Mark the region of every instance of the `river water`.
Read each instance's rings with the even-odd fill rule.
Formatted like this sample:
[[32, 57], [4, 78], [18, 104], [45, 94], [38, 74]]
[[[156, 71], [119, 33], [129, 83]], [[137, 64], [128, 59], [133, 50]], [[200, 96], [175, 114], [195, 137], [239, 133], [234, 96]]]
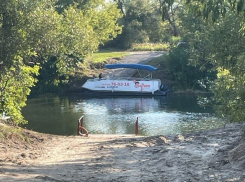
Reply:
[[149, 136], [156, 135], [181, 134], [195, 132], [220, 127], [225, 123], [220, 119], [216, 118], [211, 108], [202, 108], [197, 105], [197, 96], [189, 95], [183, 95], [170, 94], [166, 97], [123, 97], [91, 98], [85, 98], [79, 94], [71, 94], [67, 95], [43, 95], [36, 97], [28, 98], [27, 105], [22, 111], [24, 116], [29, 122], [26, 128], [40, 132], [61, 135], [76, 135], [77, 123], [78, 119], [82, 116], [84, 117], [84, 126], [90, 133], [97, 134], [135, 134], [135, 121], [138, 116], [139, 128], [139, 134]]

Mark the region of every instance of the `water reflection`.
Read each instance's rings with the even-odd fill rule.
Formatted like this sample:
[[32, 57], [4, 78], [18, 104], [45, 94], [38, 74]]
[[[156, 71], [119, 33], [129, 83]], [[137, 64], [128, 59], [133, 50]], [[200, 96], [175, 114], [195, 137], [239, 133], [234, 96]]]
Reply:
[[144, 135], [161, 135], [193, 132], [221, 126], [224, 123], [213, 116], [211, 108], [204, 109], [199, 107], [196, 102], [196, 97], [187, 95], [171, 95], [167, 97], [142, 97], [106, 98], [84, 98], [77, 94], [59, 96], [55, 95], [45, 95], [34, 98], [28, 99], [27, 106], [23, 110], [23, 114], [29, 123], [26, 127], [40, 132], [63, 135], [76, 135], [77, 119], [84, 115], [84, 127], [91, 133], [116, 134], [134, 134], [136, 116], [139, 118], [139, 134]]

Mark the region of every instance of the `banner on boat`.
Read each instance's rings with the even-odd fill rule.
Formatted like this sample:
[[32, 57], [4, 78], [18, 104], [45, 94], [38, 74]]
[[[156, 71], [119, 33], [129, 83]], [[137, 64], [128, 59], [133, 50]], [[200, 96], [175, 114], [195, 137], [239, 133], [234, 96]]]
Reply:
[[100, 91], [98, 90], [105, 91], [136, 91], [151, 92], [157, 90], [158, 86], [158, 82], [156, 81], [151, 80], [151, 81], [126, 80], [96, 80], [89, 82], [87, 82], [87, 83], [84, 87], [91, 90], [95, 90]]

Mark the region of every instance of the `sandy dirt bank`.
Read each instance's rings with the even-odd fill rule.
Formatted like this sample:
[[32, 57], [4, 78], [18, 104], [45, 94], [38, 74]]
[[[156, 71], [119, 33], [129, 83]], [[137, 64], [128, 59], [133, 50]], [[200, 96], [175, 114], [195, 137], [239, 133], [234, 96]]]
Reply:
[[143, 137], [130, 135], [89, 135], [89, 137], [73, 136], [59, 136], [49, 135], [28, 131], [24, 131], [29, 135], [30, 139], [28, 143], [13, 140], [11, 141], [0, 142], [0, 182], [22, 181], [39, 182], [47, 181], [51, 182], [102, 181], [107, 181], [147, 182], [151, 181], [168, 182], [219, 182], [232, 181], [241, 182], [245, 181], [245, 143], [242, 139], [242, 133], [241, 129], [244, 125], [239, 125], [228, 125], [224, 128], [217, 129], [198, 133], [184, 135]]

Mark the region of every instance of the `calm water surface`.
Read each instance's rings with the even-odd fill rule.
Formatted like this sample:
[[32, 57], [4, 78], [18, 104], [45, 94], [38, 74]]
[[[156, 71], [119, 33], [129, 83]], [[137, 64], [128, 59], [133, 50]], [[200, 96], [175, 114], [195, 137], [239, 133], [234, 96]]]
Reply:
[[78, 94], [61, 95], [44, 95], [28, 99], [27, 106], [23, 108], [23, 115], [29, 122], [26, 128], [36, 131], [46, 133], [62, 135], [76, 135], [77, 120], [84, 115], [84, 126], [90, 133], [97, 134], [134, 134], [136, 117], [139, 117], [139, 135], [156, 135], [177, 134], [181, 134], [205, 130], [222, 126], [224, 123], [219, 119], [214, 116], [212, 109], [208, 108], [204, 109], [197, 105], [197, 97], [192, 95], [169, 95], [166, 97], [133, 97], [99, 98], [85, 98]]

